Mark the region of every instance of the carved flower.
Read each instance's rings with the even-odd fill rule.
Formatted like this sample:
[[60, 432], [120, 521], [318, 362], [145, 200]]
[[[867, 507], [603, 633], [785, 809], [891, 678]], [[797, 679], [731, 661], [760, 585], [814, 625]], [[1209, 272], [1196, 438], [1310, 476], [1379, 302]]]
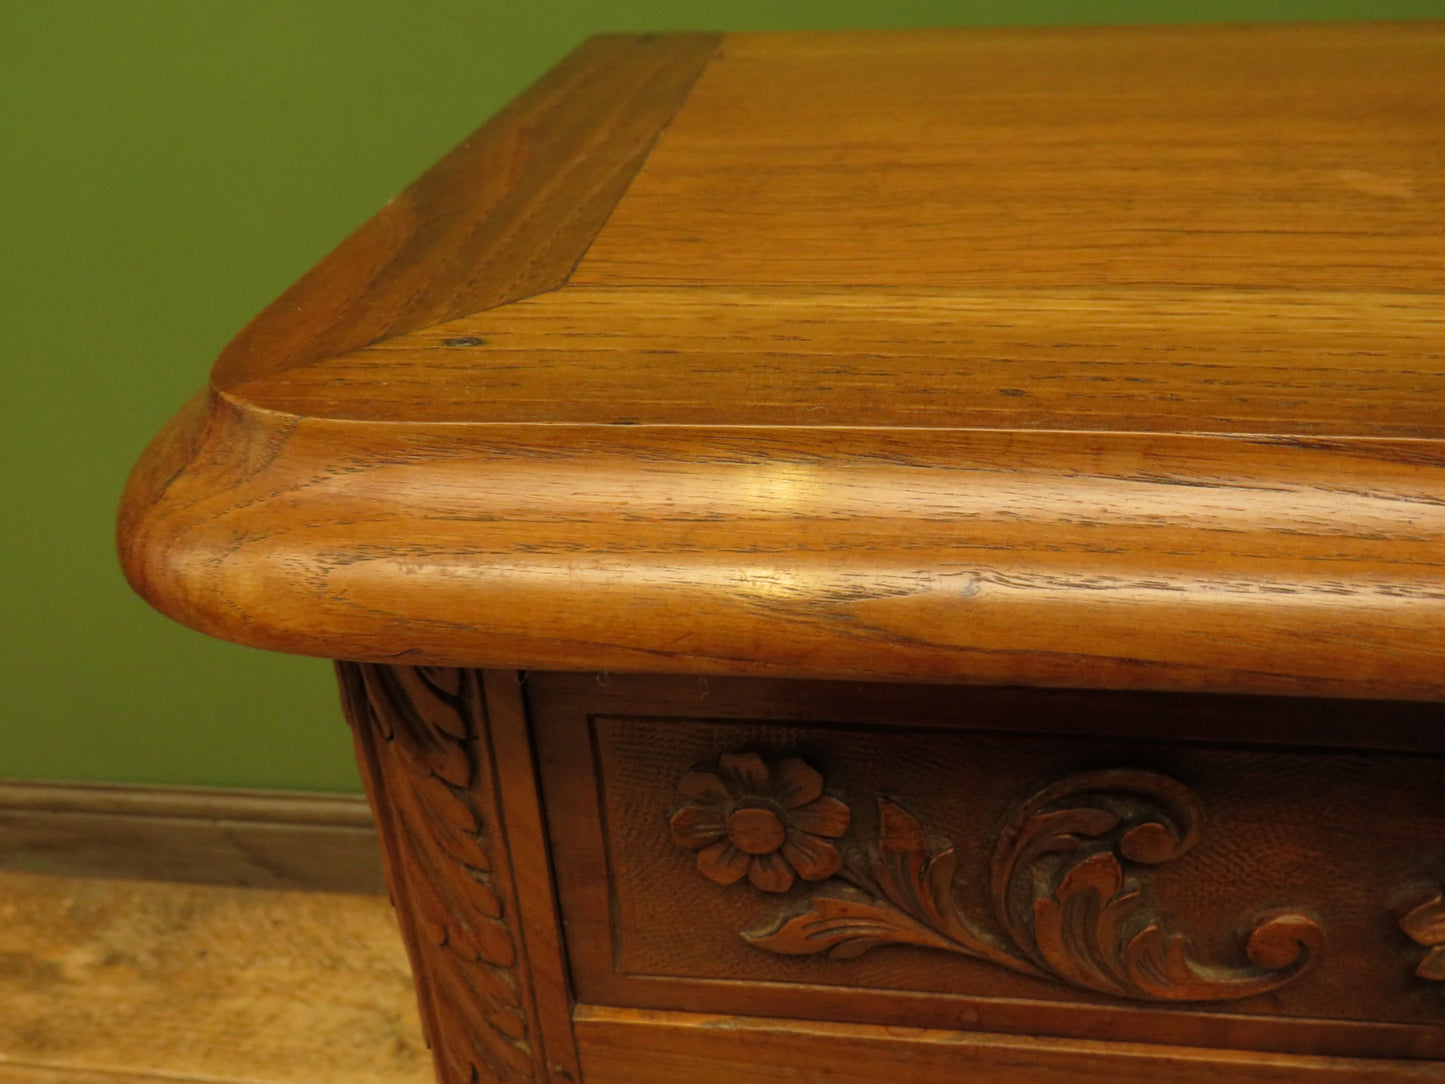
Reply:
[[679, 783], [679, 792], [690, 801], [671, 816], [672, 837], [679, 846], [698, 851], [697, 864], [703, 875], [722, 885], [734, 884], [745, 875], [756, 888], [770, 892], [784, 892], [792, 886], [795, 874], [812, 882], [831, 877], [843, 864], [833, 840], [845, 834], [851, 821], [848, 807], [840, 800], [823, 794], [822, 776], [798, 758], [783, 759], [770, 768], [756, 753], [721, 755], [717, 772], [692, 771]]
[[1418, 943], [1430, 949], [1416, 969], [1416, 974], [1422, 978], [1435, 981], [1445, 981], [1445, 898], [1438, 890], [1433, 896], [1410, 909], [1400, 916], [1400, 925], [1404, 932]]

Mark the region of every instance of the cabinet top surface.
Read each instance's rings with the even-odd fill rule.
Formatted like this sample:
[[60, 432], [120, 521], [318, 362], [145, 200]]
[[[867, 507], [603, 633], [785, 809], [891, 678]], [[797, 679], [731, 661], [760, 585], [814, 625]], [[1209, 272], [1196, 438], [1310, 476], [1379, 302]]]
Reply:
[[165, 612], [214, 635], [279, 650], [344, 658], [568, 669], [667, 670], [1445, 699], [1445, 22], [1089, 29], [599, 37], [585, 44], [394, 200], [245, 328], [216, 362], [209, 389], [162, 434], [136, 469], [121, 512], [121, 554], [133, 585]]
[[[592, 67], [552, 88], [536, 122], [482, 133], [406, 193], [242, 335], [217, 367], [216, 384], [241, 400], [304, 416], [475, 422], [974, 428], [1430, 437], [1445, 433], [1445, 23], [785, 34], [599, 40], [583, 50]], [[589, 208], [609, 157], [636, 171]]]

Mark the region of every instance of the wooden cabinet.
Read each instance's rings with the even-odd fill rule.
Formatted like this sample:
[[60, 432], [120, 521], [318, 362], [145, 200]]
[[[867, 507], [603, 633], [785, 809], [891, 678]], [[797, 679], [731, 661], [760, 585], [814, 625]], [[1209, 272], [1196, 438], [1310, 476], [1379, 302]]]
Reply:
[[1443, 25], [1425, 23], [850, 34], [617, 36], [590, 41], [393, 202], [246, 328], [135, 470], [121, 514], [120, 552], [134, 587], [178, 621], [245, 644], [336, 659], [443, 1084], [520, 1080], [620, 1084], [989, 1080], [1010, 1084], [1445, 1080], [1445, 323]]

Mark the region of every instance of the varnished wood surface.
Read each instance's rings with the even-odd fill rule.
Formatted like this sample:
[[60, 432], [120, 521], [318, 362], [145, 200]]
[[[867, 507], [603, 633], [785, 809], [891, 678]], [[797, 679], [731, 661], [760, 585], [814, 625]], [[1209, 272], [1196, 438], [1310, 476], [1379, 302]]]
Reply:
[[314, 366], [249, 381], [226, 392], [249, 402], [300, 415], [368, 420], [737, 426], [1141, 431], [1431, 438], [1444, 437], [1445, 366], [1439, 357], [1445, 329], [1438, 295], [1379, 291], [1220, 289], [1037, 288], [1018, 292], [990, 282], [953, 288], [574, 286], [399, 336]]
[[483, 675], [483, 686], [489, 712], [490, 733], [497, 759], [499, 793], [506, 820], [506, 839], [515, 879], [518, 905], [517, 926], [529, 971], [542, 1066], [538, 1077], [553, 1084], [571, 1084], [581, 1079], [571, 1017], [573, 998], [556, 897], [552, 856], [541, 804], [540, 784], [532, 747], [533, 738], [522, 688], [522, 674], [491, 670]]
[[613, 207], [718, 42], [715, 34], [668, 35], [608, 35], [589, 40], [395, 199], [256, 318], [225, 350], [214, 371], [217, 383], [322, 361], [330, 355], [561, 286]]
[[585, 1084], [742, 1084], [824, 1079], [833, 1084], [876, 1084], [880, 1081], [906, 1081], [910, 1084], [953, 1084], [961, 1079], [996, 1084], [1078, 1084], [1082, 1081], [1108, 1081], [1113, 1084], [1423, 1084], [1445, 1078], [1445, 1062], [1387, 1062], [1216, 1051], [1140, 1044], [1021, 1038], [921, 1028], [889, 1028], [748, 1017], [643, 1011], [580, 1005], [575, 1015]]
[[1441, 699], [1445, 636], [1441, 273], [1445, 116], [1436, 87], [1445, 57], [1441, 23], [939, 33], [620, 38], [587, 45], [257, 319], [138, 466], [121, 510], [120, 547], [129, 579], [156, 607], [203, 632], [275, 650], [355, 660]]
[[275, 889], [386, 894], [374, 821], [363, 797], [355, 796], [211, 788], [111, 784], [62, 784], [0, 780], [0, 870], [136, 880], [154, 880]]
[[166, 1081], [224, 1084], [425, 1084], [435, 1079], [421, 1033], [406, 957], [388, 902], [381, 898], [0, 873], [0, 1082], [7, 1084], [161, 1084]]
[[220, 380], [220, 387], [256, 403], [305, 415], [438, 420], [1185, 430], [1439, 437], [1442, 394], [1440, 284], [1445, 268], [1445, 110], [1438, 89], [1445, 37], [1441, 24], [729, 35], [564, 289], [477, 317], [466, 316], [271, 378]]
[[1121, 287], [1139, 299], [1176, 287], [1438, 294], [1445, 261], [1439, 226], [1445, 199], [1445, 102], [1439, 94], [1445, 23], [1388, 23], [925, 31], [730, 35], [573, 277], [574, 285], [817, 285], [1002, 287], [1022, 293], [1037, 287]]

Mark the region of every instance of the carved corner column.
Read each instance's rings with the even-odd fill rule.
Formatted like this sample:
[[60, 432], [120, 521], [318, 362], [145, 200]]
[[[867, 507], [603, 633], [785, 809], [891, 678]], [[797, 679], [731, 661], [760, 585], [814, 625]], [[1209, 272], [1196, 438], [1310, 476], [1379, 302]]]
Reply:
[[345, 711], [355, 735], [358, 759], [380, 832], [390, 893], [411, 959], [424, 1026], [441, 1084], [482, 1084], [511, 1081], [568, 1082], [579, 1080], [530, 744], [516, 675], [454, 668], [409, 667], [339, 662], [337, 668]]

